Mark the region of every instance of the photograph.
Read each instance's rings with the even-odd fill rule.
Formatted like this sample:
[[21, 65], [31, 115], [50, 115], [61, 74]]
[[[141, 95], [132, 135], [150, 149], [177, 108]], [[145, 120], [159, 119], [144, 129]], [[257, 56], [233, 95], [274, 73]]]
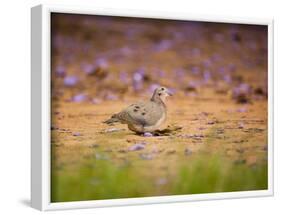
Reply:
[[267, 190], [269, 186], [268, 145], [269, 127], [269, 108], [268, 25], [258, 24], [246, 24], [153, 18], [82, 14], [51, 12], [50, 17], [50, 133], [51, 137], [50, 174], [50, 203], [57, 203], [79, 201], [101, 200], [219, 193]]

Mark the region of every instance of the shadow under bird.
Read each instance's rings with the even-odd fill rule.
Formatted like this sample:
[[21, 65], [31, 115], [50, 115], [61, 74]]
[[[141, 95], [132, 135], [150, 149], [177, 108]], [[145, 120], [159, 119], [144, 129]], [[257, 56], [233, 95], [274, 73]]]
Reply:
[[150, 100], [145, 102], [141, 102], [135, 103], [129, 106], [120, 112], [114, 115], [109, 119], [103, 122], [109, 124], [118, 123], [127, 124], [129, 129], [137, 133], [141, 134], [147, 132], [153, 132], [157, 130], [165, 121], [167, 117], [167, 113], [166, 98], [172, 95], [169, 90], [165, 87], [158, 87], [154, 92]]

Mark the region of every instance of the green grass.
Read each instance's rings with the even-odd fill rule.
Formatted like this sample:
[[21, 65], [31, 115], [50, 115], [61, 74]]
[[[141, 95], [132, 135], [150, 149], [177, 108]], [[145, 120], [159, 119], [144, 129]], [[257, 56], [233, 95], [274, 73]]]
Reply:
[[178, 178], [176, 179], [174, 184], [173, 189], [174, 194], [195, 194], [202, 193], [225, 192], [241, 191], [254, 190], [260, 190], [267, 189], [267, 164], [260, 164], [256, 166], [248, 166], [244, 164], [235, 164], [232, 162], [215, 157], [204, 158], [201, 157], [192, 162], [191, 164], [180, 169]]
[[177, 176], [168, 176], [166, 185], [156, 186], [153, 173], [149, 176], [142, 175], [134, 165], [124, 164], [125, 165], [116, 164], [109, 160], [99, 160], [93, 159], [88, 163], [81, 164], [76, 166], [67, 166], [58, 169], [52, 168], [52, 182], [51, 202], [57, 202], [108, 199], [120, 198], [141, 197], [160, 195], [167, 195], [190, 194], [220, 192], [240, 191], [253, 190], [258, 190], [267, 189], [267, 164], [261, 164], [251, 167], [244, 164], [235, 164], [228, 160], [223, 160], [219, 157], [213, 157], [201, 155], [192, 159], [187, 164], [179, 166], [177, 170]]

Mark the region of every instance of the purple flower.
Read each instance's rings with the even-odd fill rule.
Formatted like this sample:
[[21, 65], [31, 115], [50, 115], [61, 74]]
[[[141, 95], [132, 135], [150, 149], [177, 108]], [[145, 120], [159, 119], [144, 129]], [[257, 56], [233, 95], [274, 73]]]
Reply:
[[236, 70], [236, 65], [234, 64], [229, 64], [227, 67], [230, 73], [231, 72], [235, 72]]
[[137, 143], [137, 144], [130, 146], [128, 150], [130, 151], [134, 151], [141, 150], [145, 148], [145, 145], [140, 143]]
[[213, 60], [211, 61], [217, 62], [221, 60], [222, 60], [221, 54], [220, 56], [218, 53], [214, 53], [216, 54], [213, 54], [211, 58]]
[[91, 102], [94, 104], [100, 104], [101, 102], [101, 100], [97, 98], [93, 98]]
[[153, 93], [154, 92], [156, 88], [160, 87], [160, 85], [158, 84], [151, 84], [149, 87], [148, 91], [151, 93]]
[[128, 74], [127, 72], [121, 71], [119, 75], [119, 77], [121, 81], [121, 82], [126, 83], [130, 82], [129, 81]]
[[158, 71], [158, 76], [161, 77], [165, 77], [165, 71], [161, 70]]
[[141, 82], [143, 79], [143, 75], [139, 73], [135, 72], [137, 73], [134, 73], [133, 77], [133, 81], [137, 82]]
[[196, 57], [200, 56], [201, 52], [202, 51], [198, 48], [193, 48], [191, 51], [191, 55], [195, 57]]
[[115, 94], [109, 93], [108, 93], [105, 98], [107, 100], [117, 100], [118, 98]]
[[214, 36], [215, 41], [221, 43], [224, 41], [224, 35], [220, 33], [216, 33]]
[[138, 91], [142, 89], [143, 87], [143, 83], [145, 70], [142, 68], [140, 69], [138, 69], [135, 73], [134, 71], [133, 78], [133, 87], [135, 91]]
[[206, 70], [205, 70], [203, 74], [204, 81], [207, 82], [210, 80], [211, 76], [211, 75], [210, 71]]
[[72, 99], [73, 102], [77, 102], [77, 103], [85, 101], [87, 97], [85, 96], [87, 95], [80, 93], [82, 94], [79, 94], [75, 95]]
[[152, 137], [153, 135], [153, 134], [149, 132], [146, 132], [142, 135], [145, 137]]
[[68, 76], [64, 78], [64, 85], [70, 87], [75, 86], [78, 82], [78, 78], [77, 77], [73, 75], [74, 76]]
[[58, 65], [56, 69], [55, 72], [56, 70], [56, 75], [59, 77], [64, 77], [66, 74], [66, 70], [64, 66], [60, 65], [59, 66]]
[[84, 64], [81, 66], [83, 71], [87, 74], [89, 75], [94, 73], [96, 70], [95, 71], [95, 66], [91, 64]]
[[250, 93], [251, 89], [251, 88], [248, 84], [244, 83], [241, 84], [233, 89], [233, 96], [236, 97], [242, 94], [246, 94], [246, 95]]
[[183, 68], [177, 68], [179, 69], [175, 69], [174, 72], [177, 78], [181, 79], [184, 78], [185, 74], [185, 72]]
[[155, 45], [153, 49], [158, 52], [165, 51], [169, 49], [170, 47], [171, 49], [172, 43], [170, 40], [163, 40], [161, 41], [157, 44]]
[[104, 58], [100, 58], [102, 57], [99, 58], [95, 61], [96, 65], [97, 66], [105, 69], [106, 68], [108, 67], [108, 63], [106, 59]]
[[223, 67], [219, 67], [218, 72], [221, 74], [223, 74], [227, 71], [225, 67], [221, 66]]
[[227, 74], [223, 76], [223, 80], [228, 83], [231, 83], [232, 79], [230, 75], [228, 74]]
[[187, 86], [187, 90], [190, 91], [196, 91], [197, 87], [200, 87], [200, 83], [197, 81], [189, 81]]
[[212, 61], [209, 59], [207, 59], [203, 61], [203, 63], [204, 67], [208, 68], [208, 67], [212, 66]]
[[127, 56], [131, 54], [132, 54], [133, 51], [132, 50], [130, 47], [124, 46], [126, 47], [121, 48], [120, 51], [123, 55]]
[[247, 108], [245, 107], [241, 107], [243, 108], [238, 108], [237, 111], [238, 112], [242, 113], [247, 112]]
[[193, 66], [191, 69], [191, 72], [194, 74], [199, 74], [200, 70], [201, 69], [197, 66]]

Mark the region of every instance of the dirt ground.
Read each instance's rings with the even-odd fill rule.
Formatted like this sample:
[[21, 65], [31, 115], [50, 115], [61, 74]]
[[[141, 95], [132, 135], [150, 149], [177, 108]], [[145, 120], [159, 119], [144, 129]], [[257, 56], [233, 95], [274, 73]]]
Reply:
[[[95, 195], [94, 191], [86, 195], [83, 187], [73, 194], [77, 197], [67, 198], [71, 194], [63, 193], [62, 189], [71, 189], [84, 183], [82, 176], [72, 180], [71, 177], [81, 169], [89, 165], [94, 160], [104, 160], [114, 166], [130, 165], [139, 177], [158, 185], [166, 185], [144, 194], [133, 192], [116, 192], [116, 197], [120, 195], [126, 197], [157, 195], [173, 195], [172, 182], [180, 177], [182, 166], [191, 164], [203, 156], [214, 156], [227, 161], [229, 170], [240, 164], [247, 171], [267, 165], [267, 110], [267, 33], [264, 27], [224, 24], [169, 22], [164, 22], [132, 19], [128, 21], [122, 19], [75, 16], [61, 14], [52, 16], [52, 143], [52, 190], [54, 201], [62, 201], [107, 198], [111, 195]], [[174, 96], [168, 99], [168, 120], [161, 128], [180, 128], [166, 135], [147, 137], [135, 134], [124, 125], [118, 124], [111, 126], [101, 123], [111, 116], [134, 102], [148, 100], [154, 88], [162, 84], [174, 92]], [[263, 189], [268, 185], [254, 186], [258, 178], [251, 178], [244, 187], [232, 185], [234, 190]], [[231, 189], [217, 188], [210, 191], [231, 191]], [[114, 180], [116, 174], [111, 174], [109, 184]], [[130, 172], [123, 179], [130, 178]], [[104, 184], [104, 190], [110, 185]], [[96, 177], [103, 181], [103, 176]]]

